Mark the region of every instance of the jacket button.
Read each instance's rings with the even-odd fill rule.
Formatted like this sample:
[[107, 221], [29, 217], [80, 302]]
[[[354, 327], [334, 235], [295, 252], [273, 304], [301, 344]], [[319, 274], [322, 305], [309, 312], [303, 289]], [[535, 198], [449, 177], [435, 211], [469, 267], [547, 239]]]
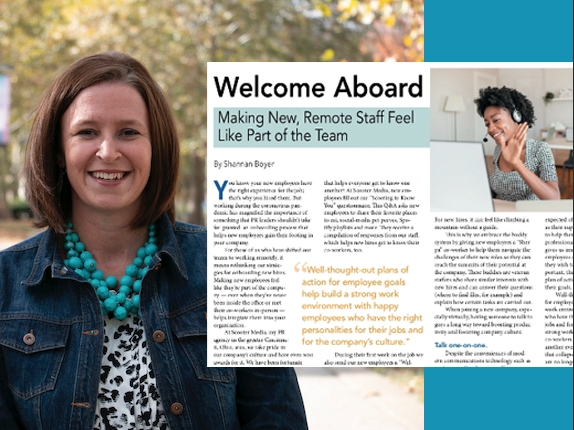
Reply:
[[158, 343], [159, 343], [163, 342], [165, 338], [165, 334], [160, 330], [158, 330], [153, 333], [153, 339]]
[[162, 265], [161, 263], [158, 263], [152, 270], [155, 272], [159, 271], [161, 269]]
[[183, 411], [183, 405], [177, 402], [172, 404], [170, 409], [171, 411], [174, 415], [178, 415], [182, 413]]
[[35, 337], [32, 333], [28, 333], [24, 336], [23, 340], [26, 345], [33, 345], [35, 342]]

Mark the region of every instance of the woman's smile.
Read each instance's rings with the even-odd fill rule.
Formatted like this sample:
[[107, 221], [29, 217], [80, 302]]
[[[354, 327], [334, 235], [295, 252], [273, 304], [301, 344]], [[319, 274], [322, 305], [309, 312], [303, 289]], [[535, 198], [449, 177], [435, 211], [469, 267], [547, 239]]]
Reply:
[[491, 135], [493, 139], [495, 139], [504, 133], [501, 131], [499, 132], [497, 132]]
[[94, 179], [99, 180], [106, 182], [113, 182], [117, 183], [128, 175], [129, 175], [129, 172], [113, 172], [99, 171], [89, 172], [89, 173]]

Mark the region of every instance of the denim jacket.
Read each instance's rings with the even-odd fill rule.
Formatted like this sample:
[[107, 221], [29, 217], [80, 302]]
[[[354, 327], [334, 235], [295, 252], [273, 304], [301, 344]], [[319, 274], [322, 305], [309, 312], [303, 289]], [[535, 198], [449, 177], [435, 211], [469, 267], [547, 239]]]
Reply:
[[[50, 230], [0, 253], [0, 430], [93, 430], [103, 347], [103, 317], [99, 301], [91, 284], [63, 265], [54, 231]], [[206, 363], [207, 301], [206, 232], [204, 228], [181, 223], [172, 226], [165, 213], [158, 223], [160, 250], [156, 253], [142, 282], [140, 309], [158, 387], [171, 430], [307, 430], [307, 425], [301, 396], [293, 368], [209, 368]]]

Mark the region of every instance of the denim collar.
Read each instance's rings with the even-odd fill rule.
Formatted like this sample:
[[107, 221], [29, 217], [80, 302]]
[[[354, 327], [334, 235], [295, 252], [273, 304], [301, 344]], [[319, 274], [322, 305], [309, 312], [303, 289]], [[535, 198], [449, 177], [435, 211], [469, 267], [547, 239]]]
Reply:
[[[39, 241], [38, 248], [30, 274], [26, 280], [21, 283], [26, 286], [33, 286], [40, 285], [48, 268], [51, 268], [51, 277], [56, 279], [61, 278], [77, 279], [82, 281], [86, 281], [73, 271], [65, 267], [58, 250], [58, 245], [57, 236], [54, 230], [51, 228], [39, 236]], [[149, 269], [153, 269], [162, 259], [164, 255], [169, 256], [180, 273], [187, 281], [188, 277], [180, 250], [178, 245], [173, 226], [166, 213], [162, 213], [156, 224], [158, 228], [159, 237], [161, 248], [150, 264]], [[36, 244], [35, 240], [30, 246]]]

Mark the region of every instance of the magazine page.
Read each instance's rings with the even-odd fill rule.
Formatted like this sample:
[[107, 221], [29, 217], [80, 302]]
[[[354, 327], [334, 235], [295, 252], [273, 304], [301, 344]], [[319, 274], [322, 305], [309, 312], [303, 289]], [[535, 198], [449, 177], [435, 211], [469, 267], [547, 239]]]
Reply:
[[[561, 158], [573, 146], [565, 125], [572, 111], [571, 93], [572, 69], [531, 67], [474, 67], [467, 65], [336, 64], [215, 64], [210, 64], [208, 76], [208, 220], [213, 227], [209, 240], [209, 360], [213, 366], [572, 366], [572, 196], [560, 195], [553, 151]], [[500, 125], [477, 111], [482, 84], [516, 83], [516, 79], [536, 95], [551, 83], [563, 89], [550, 107], [535, 97], [529, 113], [524, 106], [524, 135], [540, 138], [547, 128], [535, 123], [534, 112], [561, 130], [543, 141], [528, 138], [525, 163], [539, 175], [547, 175], [550, 197], [558, 200], [543, 200], [532, 192], [519, 202], [493, 194], [493, 161]], [[521, 181], [519, 174], [500, 172], [501, 180]], [[539, 167], [537, 160], [548, 152], [549, 162]]]
[[[471, 64], [453, 66], [442, 64], [431, 69], [431, 197], [434, 299], [432, 303], [434, 347], [432, 365], [477, 366], [572, 366], [572, 249], [572, 194], [565, 191], [566, 171], [572, 156], [572, 69], [558, 65], [528, 64], [521, 65]], [[504, 136], [511, 138], [513, 125], [520, 123], [524, 126], [524, 164], [529, 168], [526, 172], [508, 166]], [[506, 99], [508, 108], [498, 109], [492, 104], [504, 104]]]
[[422, 366], [425, 346], [425, 325], [432, 284], [428, 280], [430, 243], [428, 178], [429, 174], [429, 94], [428, 68], [399, 64], [382, 67], [376, 64], [211, 64], [208, 73], [208, 222], [212, 227], [208, 244], [209, 292], [208, 313], [210, 365], [218, 366]]
[[[424, 4], [424, 0], [171, 0], [0, 1], [0, 429], [118, 429], [142, 425], [161, 429], [394, 430], [573, 429], [572, 318], [572, 87], [572, 1], [559, 0], [550, 4], [513, 0], [491, 4], [446, 0]], [[136, 239], [127, 233], [135, 206], [120, 198], [88, 203], [89, 210], [79, 213], [70, 190], [89, 198], [77, 174], [110, 190], [135, 178], [142, 187], [150, 167], [150, 185], [118, 194], [142, 202], [136, 214], [146, 234]], [[521, 99], [492, 97], [508, 121], [530, 125], [520, 139], [510, 139], [518, 127], [480, 109], [475, 102], [486, 87], [515, 89], [531, 102], [535, 120]], [[81, 100], [99, 117], [82, 122], [82, 143], [75, 154], [65, 153], [64, 115]], [[110, 75], [96, 62], [67, 76], [68, 90], [52, 84], [75, 63], [94, 55], [131, 59]], [[70, 265], [67, 246], [78, 238], [78, 257], [104, 273], [104, 279]], [[101, 297], [119, 295], [124, 271], [134, 281], [125, 300], [110, 313]], [[119, 144], [110, 165], [93, 164], [112, 140]], [[524, 145], [520, 157], [504, 157], [501, 144]], [[526, 183], [539, 200], [512, 195]], [[161, 232], [148, 229], [165, 210]], [[91, 91], [111, 80], [116, 91]], [[147, 92], [133, 80], [146, 74]], [[106, 202], [116, 216], [101, 215]], [[129, 312], [122, 321], [114, 313], [121, 308]], [[76, 234], [52, 234], [59, 226]], [[104, 282], [114, 274], [119, 284]], [[103, 139], [101, 117], [107, 120]]]

